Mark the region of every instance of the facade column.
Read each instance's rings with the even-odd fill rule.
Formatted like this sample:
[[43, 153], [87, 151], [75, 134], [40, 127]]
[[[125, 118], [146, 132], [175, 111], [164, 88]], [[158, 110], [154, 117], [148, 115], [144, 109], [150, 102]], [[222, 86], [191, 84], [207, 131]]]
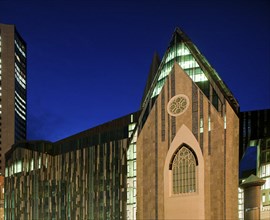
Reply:
[[261, 194], [261, 187], [265, 182], [266, 181], [252, 174], [242, 183], [240, 185], [240, 189], [241, 187], [244, 191], [244, 219], [247, 220], [260, 219], [260, 214]]

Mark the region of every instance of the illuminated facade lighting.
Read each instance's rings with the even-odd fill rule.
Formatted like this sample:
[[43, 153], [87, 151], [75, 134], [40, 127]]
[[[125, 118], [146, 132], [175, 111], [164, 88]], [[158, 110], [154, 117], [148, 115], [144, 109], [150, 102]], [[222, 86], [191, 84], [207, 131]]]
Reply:
[[[225, 219], [237, 219], [238, 171], [238, 142], [239, 124], [238, 117], [239, 105], [218, 75], [187, 36], [177, 27], [168, 48], [160, 62], [158, 56], [154, 56], [139, 111], [53, 143], [45, 141], [34, 141], [14, 144], [6, 155], [6, 180], [5, 207], [7, 219], [42, 219], [46, 218], [73, 219]], [[15, 91], [16, 114], [23, 120], [26, 103], [23, 94]], [[15, 79], [21, 89], [26, 85], [24, 67], [17, 63]], [[24, 59], [23, 48], [16, 40], [17, 54], [14, 59], [19, 63]], [[18, 191], [16, 183], [25, 182]]]

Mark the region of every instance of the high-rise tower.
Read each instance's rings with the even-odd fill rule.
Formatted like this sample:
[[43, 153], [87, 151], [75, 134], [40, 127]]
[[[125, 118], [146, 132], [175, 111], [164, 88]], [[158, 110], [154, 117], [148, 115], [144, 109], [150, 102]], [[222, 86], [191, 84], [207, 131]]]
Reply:
[[1, 175], [4, 175], [4, 166], [5, 168], [4, 157], [5, 153], [9, 150], [10, 146], [18, 141], [26, 139], [26, 80], [27, 76], [26, 71], [26, 44], [17, 31], [14, 25], [0, 24], [0, 171]]

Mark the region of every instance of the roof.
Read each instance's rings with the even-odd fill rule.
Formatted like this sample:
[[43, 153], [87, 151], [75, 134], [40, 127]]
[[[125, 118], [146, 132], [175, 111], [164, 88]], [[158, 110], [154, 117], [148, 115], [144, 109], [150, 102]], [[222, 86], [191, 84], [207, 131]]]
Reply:
[[[208, 79], [211, 85], [217, 94], [220, 98], [222, 100], [223, 95], [238, 115], [239, 109], [239, 105], [232, 93], [223, 81], [215, 70], [209, 63], [189, 38], [180, 28], [176, 27], [171, 39], [168, 47], [158, 67], [153, 68], [151, 66], [148, 78], [143, 97], [141, 104], [141, 108], [146, 107], [148, 102], [152, 98], [151, 95], [158, 81], [159, 74], [165, 63], [166, 58], [168, 53], [174, 45], [178, 42], [183, 42], [190, 51], [192, 55], [203, 71]], [[175, 61], [178, 56], [175, 56]], [[155, 73], [152, 71], [155, 70]]]
[[265, 182], [266, 181], [262, 179], [252, 174], [253, 175], [251, 175], [242, 183], [240, 185], [241, 188], [247, 188], [253, 186], [262, 186]]
[[152, 61], [148, 75], [147, 81], [146, 84], [143, 95], [141, 103], [141, 108], [143, 104], [143, 102], [145, 99], [148, 92], [149, 91], [153, 81], [157, 73], [158, 68], [160, 65], [160, 61], [161, 63], [159, 56], [157, 52], [155, 52], [153, 56]]

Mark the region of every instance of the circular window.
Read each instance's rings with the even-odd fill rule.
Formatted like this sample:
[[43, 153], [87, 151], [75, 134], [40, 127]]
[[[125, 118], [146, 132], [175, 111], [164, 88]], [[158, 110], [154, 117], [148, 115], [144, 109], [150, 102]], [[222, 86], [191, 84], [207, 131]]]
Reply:
[[167, 106], [167, 110], [170, 115], [174, 116], [178, 116], [185, 112], [189, 105], [189, 100], [187, 96], [182, 94], [180, 94], [173, 97], [172, 97]]

